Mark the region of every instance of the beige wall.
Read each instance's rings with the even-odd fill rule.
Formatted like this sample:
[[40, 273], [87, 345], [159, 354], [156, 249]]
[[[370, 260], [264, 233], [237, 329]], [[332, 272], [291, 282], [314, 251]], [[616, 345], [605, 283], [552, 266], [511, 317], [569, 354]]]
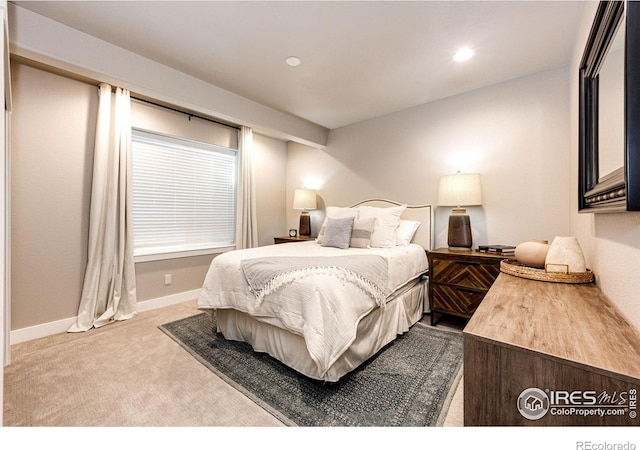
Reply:
[[[484, 195], [483, 206], [468, 208], [473, 230], [474, 244], [516, 244], [533, 238], [548, 239], [569, 233], [569, 76], [567, 67], [562, 67], [460, 95], [332, 131], [326, 149], [320, 150], [293, 143], [288, 146], [287, 211], [287, 224], [296, 227], [298, 213], [291, 209], [293, 190], [302, 186], [317, 187], [319, 195], [326, 205], [348, 205], [363, 198], [380, 197], [412, 203], [436, 203], [439, 176], [457, 172], [481, 172]], [[436, 246], [446, 246], [447, 224], [450, 208], [440, 206], [436, 211]], [[314, 223], [316, 232], [321, 212], [316, 210]]]
[[[201, 256], [180, 258], [146, 262], [139, 262], [135, 264], [136, 279], [137, 287], [137, 298], [138, 302], [167, 296], [198, 289], [202, 286], [206, 273], [212, 260], [215, 255], [203, 255]], [[164, 285], [164, 276], [171, 273], [172, 283], [169, 285]]]
[[604, 293], [620, 310], [631, 324], [640, 332], [640, 278], [637, 273], [640, 268], [640, 212], [633, 212], [610, 214], [578, 214], [578, 195], [578, 75], [579, 65], [597, 6], [597, 2], [586, 2], [584, 8], [580, 33], [577, 39], [571, 67], [571, 144], [570, 148], [571, 162], [571, 234], [579, 238], [589, 266], [594, 271], [597, 283]]
[[76, 315], [86, 263], [92, 163], [92, 154], [88, 150], [95, 133], [95, 120], [90, 120], [97, 110], [96, 88], [61, 77], [51, 76], [41, 71], [18, 64], [12, 64], [13, 105], [11, 138], [12, 150], [12, 222], [12, 295], [11, 316], [12, 330]]
[[[97, 87], [18, 63], [14, 61], [12, 67], [14, 109], [12, 125], [12, 330], [74, 317], [77, 313], [86, 263], [92, 165], [92, 153], [97, 107]], [[272, 243], [274, 233], [282, 234], [285, 228], [285, 177], [286, 143], [255, 134], [255, 155], [258, 162], [256, 185], [258, 204], [259, 239], [261, 243]], [[213, 255], [136, 263], [138, 302], [200, 288]], [[172, 274], [173, 284], [164, 286], [164, 274]]]
[[131, 127], [156, 132], [200, 142], [204, 142], [229, 148], [238, 149], [238, 133], [237, 128], [220, 124], [194, 116], [186, 115], [180, 112], [143, 101], [133, 98], [131, 104]]
[[259, 245], [268, 245], [274, 243], [273, 238], [287, 234], [286, 219], [286, 199], [285, 195], [287, 148], [286, 142], [260, 135], [254, 134], [254, 172], [256, 187], [256, 212], [258, 219], [258, 237]]

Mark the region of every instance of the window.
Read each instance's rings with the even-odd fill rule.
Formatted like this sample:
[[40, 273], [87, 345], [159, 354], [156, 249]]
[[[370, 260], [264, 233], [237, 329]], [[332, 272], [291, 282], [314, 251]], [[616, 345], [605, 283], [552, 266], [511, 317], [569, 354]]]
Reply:
[[134, 257], [138, 260], [162, 259], [162, 254], [176, 256], [176, 252], [204, 253], [208, 250], [234, 246], [235, 235], [236, 150], [214, 145], [134, 129], [132, 137]]

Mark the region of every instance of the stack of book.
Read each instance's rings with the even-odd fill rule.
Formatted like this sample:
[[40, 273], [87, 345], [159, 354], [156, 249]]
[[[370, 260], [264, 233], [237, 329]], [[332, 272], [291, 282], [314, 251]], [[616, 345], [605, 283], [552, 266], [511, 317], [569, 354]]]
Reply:
[[500, 255], [511, 256], [515, 254], [515, 246], [505, 245], [481, 245], [478, 247], [478, 251], [482, 252], [500, 254]]

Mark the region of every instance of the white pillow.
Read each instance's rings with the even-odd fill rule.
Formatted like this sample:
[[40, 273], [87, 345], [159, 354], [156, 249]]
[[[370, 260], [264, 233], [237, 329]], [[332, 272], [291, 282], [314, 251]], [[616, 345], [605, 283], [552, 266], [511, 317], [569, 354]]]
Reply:
[[361, 206], [359, 209], [358, 219], [362, 219], [374, 217], [376, 221], [372, 235], [370, 246], [380, 248], [395, 247], [397, 244], [397, 238], [396, 231], [400, 221], [400, 217], [406, 208], [406, 204], [393, 207], [386, 207], [386, 208], [366, 206]]
[[401, 218], [397, 231], [397, 246], [405, 246], [409, 244], [412, 240], [417, 230], [421, 223], [417, 221], [403, 220]]
[[320, 229], [317, 239], [317, 243], [322, 244], [322, 240], [326, 231], [326, 228], [329, 218], [336, 219], [353, 217], [355, 221], [358, 217], [358, 208], [341, 207], [331, 206], [327, 206], [326, 209], [326, 216]]

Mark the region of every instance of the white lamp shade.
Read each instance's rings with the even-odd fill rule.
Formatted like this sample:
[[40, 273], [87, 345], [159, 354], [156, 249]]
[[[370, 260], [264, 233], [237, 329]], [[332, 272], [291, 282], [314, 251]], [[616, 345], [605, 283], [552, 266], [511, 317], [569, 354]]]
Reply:
[[438, 205], [443, 206], [477, 206], [482, 204], [482, 191], [480, 174], [464, 174], [458, 173], [458, 174], [442, 176], [440, 179], [438, 197]]
[[302, 210], [315, 210], [317, 206], [316, 199], [316, 190], [301, 189], [297, 189], [294, 194], [293, 209]]

